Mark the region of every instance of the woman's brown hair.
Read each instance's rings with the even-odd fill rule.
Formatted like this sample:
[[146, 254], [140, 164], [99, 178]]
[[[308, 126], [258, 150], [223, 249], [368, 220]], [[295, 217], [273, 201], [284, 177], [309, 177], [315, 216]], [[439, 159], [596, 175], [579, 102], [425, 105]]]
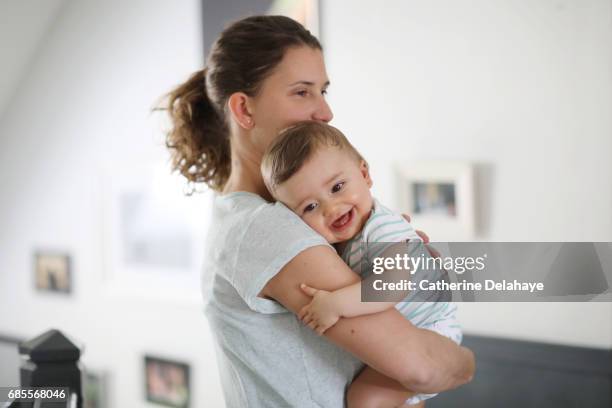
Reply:
[[192, 183], [205, 183], [214, 190], [220, 191], [227, 181], [231, 170], [231, 158], [228, 123], [226, 119], [226, 107], [229, 97], [236, 92], [242, 92], [250, 96], [256, 95], [263, 81], [281, 61], [288, 48], [299, 46], [307, 46], [321, 50], [321, 45], [315, 37], [299, 23], [287, 17], [281, 16], [253, 16], [234, 22], [223, 31], [213, 45], [204, 69], [195, 73], [185, 82], [167, 94], [166, 103], [161, 108], [169, 112], [172, 126], [166, 136], [166, 145], [170, 150], [173, 170], [178, 171]]

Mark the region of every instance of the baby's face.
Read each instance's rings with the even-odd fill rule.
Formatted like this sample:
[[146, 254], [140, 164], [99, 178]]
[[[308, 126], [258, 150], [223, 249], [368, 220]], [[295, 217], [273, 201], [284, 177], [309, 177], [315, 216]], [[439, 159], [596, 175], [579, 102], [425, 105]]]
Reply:
[[371, 211], [373, 202], [370, 190], [372, 183], [365, 161], [360, 163], [351, 154], [336, 147], [320, 147], [295, 175], [277, 187], [274, 196], [302, 218], [307, 224], [321, 235], [330, 243], [342, 242], [352, 238], [360, 232]]

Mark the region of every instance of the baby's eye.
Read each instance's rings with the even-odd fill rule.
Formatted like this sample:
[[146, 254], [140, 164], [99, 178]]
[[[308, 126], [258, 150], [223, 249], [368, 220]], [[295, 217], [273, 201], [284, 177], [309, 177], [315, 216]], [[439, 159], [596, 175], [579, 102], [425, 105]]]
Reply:
[[317, 204], [315, 203], [310, 203], [304, 208], [303, 212], [306, 213], [314, 210], [317, 206]]
[[341, 190], [343, 187], [345, 183], [346, 182], [338, 182], [340, 183], [336, 183], [332, 188], [332, 193], [335, 193]]

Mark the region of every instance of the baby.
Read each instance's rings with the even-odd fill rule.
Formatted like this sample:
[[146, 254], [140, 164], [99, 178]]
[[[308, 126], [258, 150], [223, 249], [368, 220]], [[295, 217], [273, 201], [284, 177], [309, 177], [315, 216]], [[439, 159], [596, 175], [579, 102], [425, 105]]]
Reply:
[[[346, 263], [365, 280], [371, 273], [371, 261], [377, 256], [399, 248], [414, 257], [414, 247], [419, 247], [429, 256], [420, 239], [410, 224], [400, 215], [392, 212], [372, 197], [370, 190], [372, 183], [366, 162], [340, 131], [329, 125], [316, 122], [302, 122], [284, 131], [273, 143], [264, 156], [261, 167], [264, 180], [273, 197], [284, 204], [298, 215], [312, 228], [333, 245]], [[336, 323], [340, 317], [352, 317], [379, 312], [395, 307], [417, 327], [432, 330], [459, 343], [463, 337], [455, 316], [456, 306], [447, 302], [413, 301], [419, 290], [404, 292], [402, 302], [362, 302], [362, 281], [352, 285], [330, 292], [302, 285], [302, 289], [313, 297], [311, 302], [302, 309], [298, 317], [320, 335]], [[436, 394], [416, 394], [405, 402], [409, 405], [418, 404]], [[360, 376], [352, 382], [351, 387], [360, 387]], [[387, 389], [379, 388], [376, 392], [385, 393]]]

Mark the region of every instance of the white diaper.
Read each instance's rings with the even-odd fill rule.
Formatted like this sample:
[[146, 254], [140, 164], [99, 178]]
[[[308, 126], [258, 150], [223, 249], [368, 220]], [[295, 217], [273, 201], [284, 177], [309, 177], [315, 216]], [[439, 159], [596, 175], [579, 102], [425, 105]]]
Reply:
[[[429, 325], [420, 328], [431, 330], [448, 338], [460, 345], [462, 338], [462, 332], [459, 324], [454, 316], [445, 319], [436, 321]], [[414, 405], [437, 395], [438, 394], [418, 394], [406, 400], [406, 405]]]

